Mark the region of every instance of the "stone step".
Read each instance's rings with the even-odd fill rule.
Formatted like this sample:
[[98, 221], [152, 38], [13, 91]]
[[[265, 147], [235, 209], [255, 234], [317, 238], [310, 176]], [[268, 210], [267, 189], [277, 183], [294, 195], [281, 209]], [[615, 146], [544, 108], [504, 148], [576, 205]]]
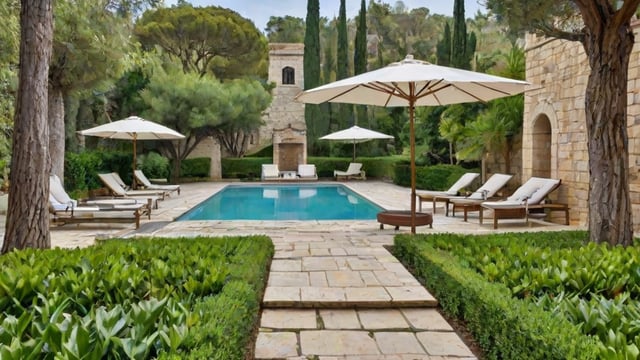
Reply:
[[436, 307], [438, 302], [423, 286], [389, 286], [367, 287], [299, 287], [291, 286], [287, 287], [273, 286], [268, 286], [265, 292], [262, 303], [263, 308], [378, 308], [401, 307]]
[[399, 262], [386, 252], [378, 255], [313, 256], [295, 258], [277, 258], [272, 261], [268, 282], [263, 301], [263, 307], [268, 308], [288, 307], [295, 308], [317, 308], [394, 307], [437, 306], [437, 301]]
[[466, 346], [450, 326], [435, 309], [415, 308], [395, 309], [335, 309], [277, 310], [265, 309], [262, 314], [260, 328], [255, 347], [255, 359], [305, 359], [319, 357], [323, 359], [434, 359], [475, 359], [474, 355]]

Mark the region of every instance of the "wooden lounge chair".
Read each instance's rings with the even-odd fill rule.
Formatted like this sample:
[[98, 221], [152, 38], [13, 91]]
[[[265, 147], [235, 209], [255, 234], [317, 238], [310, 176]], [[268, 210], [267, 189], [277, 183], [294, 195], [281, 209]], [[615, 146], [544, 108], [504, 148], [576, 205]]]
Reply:
[[316, 172], [316, 168], [314, 164], [299, 164], [298, 166], [298, 170], [297, 175], [300, 180], [318, 180], [318, 177]]
[[506, 199], [501, 201], [486, 201], [481, 204], [480, 213], [480, 224], [482, 224], [483, 218], [483, 209], [489, 209], [493, 211], [493, 228], [498, 229], [498, 219], [524, 219], [527, 223], [531, 210], [552, 211], [561, 211], [565, 212], [565, 224], [569, 225], [569, 209], [566, 204], [550, 203], [545, 203], [546, 197], [561, 185], [561, 180], [557, 179], [533, 177], [522, 185], [510, 196]]
[[156, 190], [127, 190], [121, 186], [116, 177], [111, 173], [104, 174], [97, 174], [103, 183], [109, 190], [112, 196], [122, 198], [129, 198], [138, 199], [142, 198], [151, 199], [153, 204], [154, 208], [158, 208], [158, 200], [161, 199], [163, 200], [166, 194], [166, 191]]
[[63, 225], [69, 223], [85, 223], [89, 222], [112, 223], [135, 223], [137, 229], [140, 225], [140, 220], [141, 216], [146, 215], [150, 218], [151, 214], [151, 200], [144, 202], [140, 200], [130, 199], [111, 199], [95, 200], [85, 203], [81, 203], [74, 199], [71, 199], [64, 189], [59, 178], [53, 174], [50, 179], [49, 208], [53, 223]]
[[159, 190], [168, 192], [169, 193], [177, 191], [178, 195], [180, 194], [180, 185], [162, 184], [163, 185], [157, 184], [153, 184], [145, 175], [141, 170], [134, 170], [134, 177], [137, 182], [142, 185], [145, 189], [152, 190]]
[[437, 196], [436, 201], [445, 201], [445, 215], [448, 216], [449, 205], [452, 205], [453, 216], [455, 216], [455, 211], [462, 208], [464, 216], [464, 221], [467, 221], [468, 213], [474, 211], [480, 211], [482, 202], [492, 198], [501, 190], [514, 175], [496, 173], [491, 176], [483, 185], [471, 194], [465, 197], [459, 196]]
[[362, 163], [350, 163], [346, 171], [334, 170], [334, 176], [336, 180], [345, 179], [345, 180], [354, 179], [366, 180], [366, 176], [365, 171], [362, 170]]
[[436, 200], [441, 201], [448, 203], [447, 196], [459, 196], [460, 190], [469, 186], [480, 174], [476, 173], [469, 172], [462, 175], [450, 188], [445, 191], [421, 191], [417, 193], [418, 200], [419, 204], [419, 211], [422, 211], [422, 202], [432, 201], [433, 205], [433, 212], [435, 215], [436, 209]]
[[277, 164], [262, 164], [262, 171], [261, 180], [263, 181], [276, 180], [280, 180], [280, 172]]

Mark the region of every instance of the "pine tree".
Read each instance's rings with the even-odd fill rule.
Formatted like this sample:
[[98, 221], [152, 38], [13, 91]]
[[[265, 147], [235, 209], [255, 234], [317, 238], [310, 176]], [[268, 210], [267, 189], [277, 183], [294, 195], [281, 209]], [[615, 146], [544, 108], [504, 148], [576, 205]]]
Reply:
[[[356, 76], [367, 71], [367, 33], [366, 10], [365, 0], [361, 0], [361, 6], [357, 20], [357, 26], [355, 42], [354, 59], [354, 72]], [[366, 106], [356, 106], [357, 114], [357, 123], [361, 124], [365, 124], [367, 120], [367, 110]]]
[[[303, 63], [304, 69], [303, 73], [305, 90], [314, 88], [320, 85], [320, 50], [319, 27], [319, 0], [308, 0], [307, 9], [304, 49], [304, 58]], [[305, 104], [305, 120], [307, 127], [307, 133], [308, 147], [311, 153], [313, 153], [317, 138], [325, 134], [328, 129], [328, 118], [322, 116], [319, 105]]]

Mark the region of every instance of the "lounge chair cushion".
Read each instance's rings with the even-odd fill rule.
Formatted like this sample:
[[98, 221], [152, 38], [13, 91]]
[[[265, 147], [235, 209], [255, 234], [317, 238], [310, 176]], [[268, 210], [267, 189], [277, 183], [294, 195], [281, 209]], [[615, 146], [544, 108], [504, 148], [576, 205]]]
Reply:
[[162, 190], [171, 192], [176, 191], [180, 194], [180, 185], [176, 185], [164, 184], [163, 185], [153, 184], [151, 182], [141, 170], [134, 170], [134, 176], [138, 182], [142, 184], [143, 187], [150, 190]]
[[560, 184], [560, 180], [556, 179], [546, 178], [532, 177], [517, 189], [512, 195], [506, 199], [510, 201], [518, 201], [523, 202], [527, 199], [528, 204], [540, 204], [548, 194]]
[[302, 178], [317, 178], [316, 172], [316, 168], [314, 164], [302, 164], [298, 165], [298, 175]]
[[500, 189], [504, 187], [509, 180], [513, 177], [513, 175], [496, 173], [491, 176], [482, 186], [473, 193], [467, 197], [467, 199], [478, 200], [484, 200], [488, 198], [493, 197]]
[[451, 195], [453, 196], [458, 195], [460, 190], [466, 187], [474, 181], [480, 174], [478, 173], [465, 173], [448, 189], [445, 192], [446, 195]]
[[262, 164], [262, 179], [270, 179], [279, 178], [279, 169], [277, 164]]

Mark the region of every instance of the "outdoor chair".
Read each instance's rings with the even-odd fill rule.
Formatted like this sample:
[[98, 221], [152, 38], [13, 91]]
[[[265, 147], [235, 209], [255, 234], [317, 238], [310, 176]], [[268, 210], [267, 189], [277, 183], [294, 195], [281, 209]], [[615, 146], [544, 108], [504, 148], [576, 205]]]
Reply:
[[355, 163], [351, 162], [346, 171], [334, 170], [334, 176], [336, 180], [343, 179], [347, 180], [352, 179], [357, 179], [366, 180], [366, 176], [365, 171], [362, 170], [362, 163]]
[[302, 180], [318, 180], [318, 177], [316, 172], [316, 168], [314, 164], [299, 164], [298, 166], [298, 170], [297, 174], [299, 179]]
[[422, 211], [422, 202], [432, 201], [433, 205], [433, 212], [435, 215], [436, 209], [436, 199], [442, 199], [438, 201], [449, 202], [446, 199], [447, 196], [459, 196], [461, 190], [469, 186], [475, 179], [479, 177], [480, 173], [474, 173], [471, 172], [463, 174], [450, 188], [445, 191], [420, 191], [417, 195], [419, 203], [419, 211]]
[[561, 180], [549, 178], [532, 177], [522, 185], [510, 196], [504, 200], [498, 201], [488, 201], [482, 202], [480, 210], [480, 224], [482, 224], [483, 218], [483, 209], [489, 209], [493, 211], [493, 228], [498, 229], [498, 219], [523, 219], [527, 222], [533, 211], [542, 211], [541, 215], [545, 215], [545, 211], [563, 211], [565, 214], [565, 224], [569, 225], [569, 209], [566, 204], [554, 203], [546, 203], [546, 197], [561, 185]]
[[69, 196], [64, 189], [60, 180], [56, 175], [50, 175], [49, 209], [53, 223], [63, 225], [69, 223], [85, 223], [89, 222], [106, 223], [128, 223], [132, 222], [136, 224], [136, 230], [140, 225], [140, 217], [146, 214], [150, 220], [151, 212], [151, 200], [144, 201], [133, 199], [104, 199], [81, 202], [71, 198]]
[[262, 171], [261, 180], [264, 181], [275, 180], [279, 180], [280, 178], [280, 174], [279, 169], [277, 164], [262, 164]]
[[492, 199], [507, 183], [514, 175], [497, 173], [491, 176], [482, 186], [468, 196], [436, 196], [436, 201], [440, 201], [445, 202], [445, 215], [448, 217], [449, 205], [452, 205], [452, 215], [455, 216], [456, 209], [463, 209], [464, 221], [467, 221], [468, 213], [472, 211], [479, 211], [481, 207], [480, 204], [488, 199]]
[[113, 173], [106, 173], [104, 174], [98, 174], [100, 179], [109, 190], [112, 196], [122, 198], [127, 198], [138, 199], [142, 198], [151, 199], [154, 208], [158, 209], [158, 200], [164, 200], [166, 193], [165, 191], [155, 190], [127, 190], [121, 186], [116, 177]]
[[150, 190], [158, 190], [165, 191], [169, 193], [177, 191], [178, 195], [180, 195], [180, 185], [161, 184], [155, 184], [150, 181], [143, 172], [142, 170], [134, 170], [134, 177], [137, 182], [142, 185], [145, 189]]

